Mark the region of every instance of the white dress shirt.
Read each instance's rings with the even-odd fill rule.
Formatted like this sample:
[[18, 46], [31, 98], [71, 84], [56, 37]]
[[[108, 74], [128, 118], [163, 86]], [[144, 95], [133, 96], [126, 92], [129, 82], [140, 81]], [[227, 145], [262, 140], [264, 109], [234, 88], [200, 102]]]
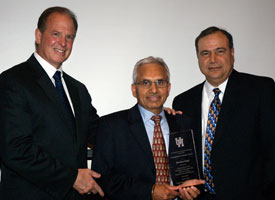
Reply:
[[74, 114], [74, 110], [70, 96], [65, 82], [63, 76], [62, 66], [58, 69], [57, 69], [53, 66], [50, 64], [45, 60], [36, 52], [34, 52], [34, 56], [40, 64], [47, 74], [51, 80], [55, 87], [55, 81], [53, 77], [55, 73], [57, 70], [61, 72], [61, 76], [62, 84], [68, 99], [71, 107], [72, 109], [73, 114]]
[[215, 95], [213, 91], [214, 88], [219, 88], [221, 92], [219, 95], [219, 98], [222, 104], [222, 102], [223, 98], [226, 87], [228, 80], [227, 78], [227, 80], [223, 82], [223, 83], [216, 87], [212, 86], [209, 82], [205, 81], [203, 88], [202, 95], [202, 102], [201, 107], [202, 113], [201, 111], [202, 127], [202, 166], [204, 166], [204, 153], [205, 139], [207, 124], [209, 109], [211, 103], [214, 98]]

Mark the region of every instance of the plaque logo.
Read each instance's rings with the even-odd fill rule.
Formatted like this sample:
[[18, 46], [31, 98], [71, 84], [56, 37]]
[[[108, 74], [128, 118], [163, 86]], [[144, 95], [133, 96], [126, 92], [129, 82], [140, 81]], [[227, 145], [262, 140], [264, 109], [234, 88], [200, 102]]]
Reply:
[[179, 138], [175, 138], [176, 145], [179, 147], [177, 148], [184, 147], [184, 145], [183, 138], [181, 137], [177, 137]]

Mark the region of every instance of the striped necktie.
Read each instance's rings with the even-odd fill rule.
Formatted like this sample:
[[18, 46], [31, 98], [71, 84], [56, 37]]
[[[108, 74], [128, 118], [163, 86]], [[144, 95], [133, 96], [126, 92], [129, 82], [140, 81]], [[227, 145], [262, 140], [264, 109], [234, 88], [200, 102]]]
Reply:
[[211, 154], [212, 146], [214, 139], [216, 127], [218, 121], [218, 117], [221, 107], [221, 103], [219, 97], [220, 92], [219, 88], [214, 88], [213, 91], [215, 94], [215, 96], [213, 100], [210, 105], [208, 116], [207, 126], [205, 139], [204, 156], [204, 168], [205, 186], [208, 191], [212, 194], [216, 194], [214, 187], [214, 183], [212, 173], [211, 159], [210, 158]]

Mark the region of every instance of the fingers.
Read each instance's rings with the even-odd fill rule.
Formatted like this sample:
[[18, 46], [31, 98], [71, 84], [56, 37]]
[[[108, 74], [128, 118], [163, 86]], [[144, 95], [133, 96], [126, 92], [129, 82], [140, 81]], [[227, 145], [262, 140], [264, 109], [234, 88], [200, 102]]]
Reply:
[[165, 184], [156, 184], [154, 190], [153, 195], [152, 193], [153, 199], [158, 200], [164, 200], [173, 199], [177, 196], [179, 196], [179, 192], [176, 191], [171, 188], [174, 188], [174, 186], [172, 186]]
[[101, 176], [100, 174], [89, 169], [78, 169], [78, 174], [75, 182], [73, 186], [73, 188], [79, 192], [81, 194], [90, 194], [91, 192], [94, 194], [98, 193], [102, 196], [104, 196], [104, 194], [101, 188], [96, 182], [93, 178], [98, 178]]
[[179, 190], [181, 198], [183, 198], [185, 200], [191, 200], [193, 198], [191, 194], [189, 194], [188, 189], [189, 188], [180, 188]]
[[104, 193], [100, 186], [94, 181], [94, 185], [92, 187], [91, 192], [94, 194], [99, 193], [99, 195], [103, 197], [104, 195]]
[[188, 180], [181, 184], [180, 187], [188, 187], [196, 185], [204, 184], [206, 182], [204, 180], [194, 179], [190, 179], [192, 180]]
[[175, 115], [178, 114], [182, 114], [182, 111], [176, 111], [173, 109], [168, 107], [164, 107], [164, 110], [169, 114]]
[[100, 178], [101, 176], [102, 175], [92, 170], [89, 170], [92, 172], [90, 173], [92, 177], [96, 178]]
[[200, 190], [194, 186], [206, 183], [203, 181], [205, 180], [191, 179], [193, 180], [188, 180], [184, 182], [184, 183], [179, 186], [179, 190], [181, 198], [185, 199], [186, 200], [192, 200], [194, 198], [198, 198], [196, 197], [200, 194]]
[[168, 107], [164, 107], [164, 110], [169, 114], [173, 113], [172, 112], [172, 110]]
[[104, 195], [104, 193], [100, 186], [99, 186], [93, 178], [93, 177], [95, 178], [99, 178], [101, 175], [98, 173], [94, 171], [90, 170], [90, 174], [89, 172], [90, 178], [90, 183], [87, 188], [88, 190], [88, 194], [92, 192], [94, 194], [99, 193], [99, 195], [103, 197]]
[[182, 115], [184, 113], [181, 111], [177, 111], [174, 113]]
[[194, 186], [190, 186], [192, 187], [179, 188], [179, 190], [181, 198], [185, 199], [186, 200], [190, 200], [194, 198], [197, 198], [200, 193], [200, 191]]

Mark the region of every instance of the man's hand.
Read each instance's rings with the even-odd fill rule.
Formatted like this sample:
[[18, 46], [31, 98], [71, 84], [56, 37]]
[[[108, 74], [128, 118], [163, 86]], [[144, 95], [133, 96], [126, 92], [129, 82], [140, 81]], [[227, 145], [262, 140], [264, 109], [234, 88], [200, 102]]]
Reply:
[[173, 199], [177, 196], [179, 196], [179, 192], [175, 191], [179, 188], [176, 186], [172, 186], [165, 184], [156, 184], [154, 188], [154, 190], [152, 194], [152, 199], [155, 200], [169, 200]]
[[75, 182], [73, 186], [73, 188], [79, 192], [81, 194], [90, 194], [91, 192], [94, 194], [98, 193], [101, 195], [99, 196], [104, 196], [104, 194], [101, 188], [96, 182], [93, 178], [98, 178], [101, 176], [100, 174], [89, 169], [78, 169], [78, 174]]
[[195, 185], [198, 185], [206, 183], [202, 180], [194, 179], [191, 180], [188, 180], [183, 183], [177, 187], [179, 187], [179, 189], [180, 197], [185, 200], [192, 200], [193, 198], [197, 198], [197, 197], [200, 193], [199, 189], [196, 188]]
[[164, 110], [169, 114], [175, 115], [178, 114], [182, 114], [182, 111], [176, 111], [173, 109], [168, 107], [164, 107]]

